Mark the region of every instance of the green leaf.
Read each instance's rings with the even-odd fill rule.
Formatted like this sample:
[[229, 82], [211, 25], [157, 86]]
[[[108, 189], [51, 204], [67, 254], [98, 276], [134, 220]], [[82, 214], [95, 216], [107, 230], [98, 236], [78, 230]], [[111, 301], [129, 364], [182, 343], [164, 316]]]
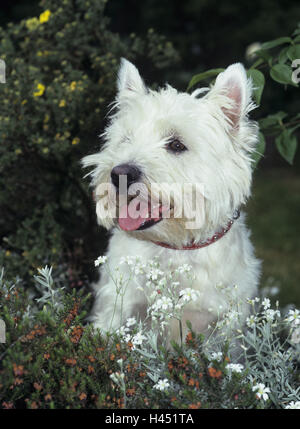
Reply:
[[292, 35], [294, 36], [300, 34], [300, 23], [298, 23], [297, 27], [293, 33]]
[[287, 113], [283, 112], [284, 111], [280, 111], [275, 114], [270, 115], [260, 120], [259, 121], [260, 128], [264, 130], [277, 125], [280, 125], [281, 121], [286, 117], [287, 117]]
[[296, 45], [290, 46], [287, 52], [287, 54], [288, 58], [292, 61], [296, 59], [300, 59], [300, 44]]
[[290, 164], [292, 165], [297, 148], [297, 143], [298, 145], [297, 139], [295, 135], [292, 135], [293, 130], [289, 129], [285, 129], [280, 135], [276, 137], [275, 142], [277, 148], [282, 157]]
[[271, 65], [273, 58], [273, 56], [266, 50], [261, 49], [257, 51], [255, 51], [255, 55], [259, 57], [264, 60], [264, 61], [270, 65]]
[[291, 67], [285, 64], [277, 64], [272, 67], [270, 71], [270, 75], [274, 81], [278, 82], [282, 84], [287, 84], [295, 86], [297, 86], [292, 80], [292, 71]]
[[293, 40], [289, 37], [281, 37], [274, 40], [266, 42], [261, 45], [261, 48], [262, 50], [269, 49], [273, 48], [286, 43], [291, 43], [292, 41]]
[[287, 47], [283, 48], [280, 52], [278, 56], [278, 62], [281, 64], [285, 63], [287, 60], [288, 59], [287, 52], [289, 48], [290, 47]]
[[224, 68], [218, 68], [216, 69], [212, 69], [202, 73], [196, 75], [192, 77], [191, 81], [190, 81], [188, 86], [187, 91], [192, 87], [198, 83], [206, 79], [211, 78], [216, 76], [220, 73], [224, 71]]
[[259, 133], [259, 141], [255, 151], [252, 155], [253, 160], [255, 161], [254, 166], [255, 168], [263, 155], [265, 151], [266, 144], [264, 135], [260, 132]]
[[253, 69], [249, 69], [247, 72], [247, 76], [251, 78], [253, 83], [254, 91], [254, 93], [253, 93], [256, 104], [259, 105], [260, 103], [261, 98], [265, 83], [265, 78], [263, 74], [259, 70]]

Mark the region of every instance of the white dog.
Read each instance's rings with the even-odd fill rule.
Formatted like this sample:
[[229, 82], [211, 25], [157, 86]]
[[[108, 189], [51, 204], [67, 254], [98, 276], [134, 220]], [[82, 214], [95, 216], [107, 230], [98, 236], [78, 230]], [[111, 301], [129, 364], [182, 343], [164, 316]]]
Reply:
[[[111, 271], [117, 267], [122, 256], [140, 256], [145, 260], [158, 256], [162, 270], [170, 270], [169, 260], [174, 267], [184, 264], [192, 266], [196, 279], [193, 286], [200, 294], [200, 299], [187, 305], [182, 320], [190, 320], [195, 331], [204, 332], [208, 326], [228, 308], [224, 296], [215, 285], [221, 284], [235, 291], [235, 297], [245, 303], [241, 309], [245, 317], [248, 311], [247, 300], [256, 294], [260, 270], [260, 262], [254, 257], [253, 250], [240, 208], [246, 201], [250, 194], [252, 171], [252, 155], [257, 142], [257, 125], [248, 119], [248, 113], [255, 107], [251, 100], [252, 87], [242, 64], [233, 64], [218, 76], [213, 87], [195, 91], [191, 94], [179, 92], [168, 85], [158, 91], [152, 91], [146, 87], [135, 66], [122, 58], [118, 79], [118, 91], [111, 120], [103, 135], [105, 143], [101, 152], [85, 157], [82, 165], [95, 167], [90, 173], [95, 191], [98, 222], [112, 232], [107, 255]], [[119, 328], [129, 316], [145, 316], [147, 303], [144, 293], [138, 291], [134, 282], [128, 286], [120, 309], [121, 302], [116, 305], [116, 286], [103, 269], [100, 282], [95, 285], [95, 303], [91, 317], [96, 327], [105, 331], [111, 328]], [[196, 186], [195, 194], [190, 188], [182, 197], [182, 190], [191, 184]], [[139, 199], [132, 197], [137, 194], [129, 189], [135, 184], [139, 190]], [[178, 328], [174, 326], [171, 338], [178, 339]], [[173, 193], [168, 199], [169, 205], [162, 201], [171, 189]], [[177, 205], [184, 209], [178, 217]], [[127, 271], [126, 265], [120, 265], [118, 269]], [[194, 197], [197, 201], [193, 212]]]

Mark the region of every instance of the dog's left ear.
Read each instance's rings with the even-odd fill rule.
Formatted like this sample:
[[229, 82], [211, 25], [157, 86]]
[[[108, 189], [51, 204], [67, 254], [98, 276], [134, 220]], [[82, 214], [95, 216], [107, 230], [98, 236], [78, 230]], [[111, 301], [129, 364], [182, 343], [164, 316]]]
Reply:
[[118, 97], [120, 98], [123, 96], [130, 96], [138, 94], [143, 94], [147, 93], [146, 87], [140, 75], [138, 70], [132, 63], [125, 59], [121, 57], [121, 63], [118, 75], [118, 80], [117, 84], [118, 92]]
[[230, 66], [223, 72], [218, 75], [214, 87], [214, 94], [220, 94], [225, 95], [228, 100], [228, 103], [223, 101], [222, 109], [226, 116], [228, 118], [233, 129], [238, 130], [241, 121], [245, 116], [249, 110], [249, 108], [252, 104], [251, 97], [252, 88], [251, 85], [251, 81], [248, 81], [244, 66], [240, 63], [237, 63]]

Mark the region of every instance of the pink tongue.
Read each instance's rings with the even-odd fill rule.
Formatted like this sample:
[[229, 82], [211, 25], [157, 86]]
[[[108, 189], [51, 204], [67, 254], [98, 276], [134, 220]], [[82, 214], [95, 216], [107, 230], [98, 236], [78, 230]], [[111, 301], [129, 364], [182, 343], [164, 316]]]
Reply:
[[[122, 230], [127, 231], [133, 231], [138, 229], [146, 220], [149, 220], [153, 218], [151, 218], [151, 213], [148, 213], [148, 206], [144, 205], [140, 208], [138, 216], [136, 212], [131, 213], [133, 217], [130, 216], [129, 210], [127, 205], [124, 205], [121, 209], [119, 215], [119, 225]], [[154, 220], [159, 220], [159, 216], [158, 218], [154, 218], [152, 219]]]

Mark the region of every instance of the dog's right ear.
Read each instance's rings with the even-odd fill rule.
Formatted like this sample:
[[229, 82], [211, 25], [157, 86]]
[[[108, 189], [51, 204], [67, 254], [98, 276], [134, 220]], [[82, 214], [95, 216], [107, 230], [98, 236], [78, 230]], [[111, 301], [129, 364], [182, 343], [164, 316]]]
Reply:
[[[251, 100], [252, 85], [250, 80], [247, 79], [246, 71], [244, 67], [241, 63], [235, 63], [226, 68], [223, 72], [218, 75], [212, 93], [215, 98], [218, 94], [222, 94], [226, 96], [229, 102], [227, 106], [223, 104], [221, 107], [224, 113], [231, 125], [233, 130], [238, 130], [241, 121], [254, 106]], [[207, 96], [210, 97], [210, 92]], [[222, 103], [224, 103], [223, 99]]]
[[140, 75], [138, 70], [132, 63], [125, 59], [121, 57], [121, 63], [118, 75], [118, 80], [117, 84], [118, 92], [118, 97], [121, 98], [124, 96], [130, 97], [137, 94], [146, 94], [147, 90], [145, 85]]

